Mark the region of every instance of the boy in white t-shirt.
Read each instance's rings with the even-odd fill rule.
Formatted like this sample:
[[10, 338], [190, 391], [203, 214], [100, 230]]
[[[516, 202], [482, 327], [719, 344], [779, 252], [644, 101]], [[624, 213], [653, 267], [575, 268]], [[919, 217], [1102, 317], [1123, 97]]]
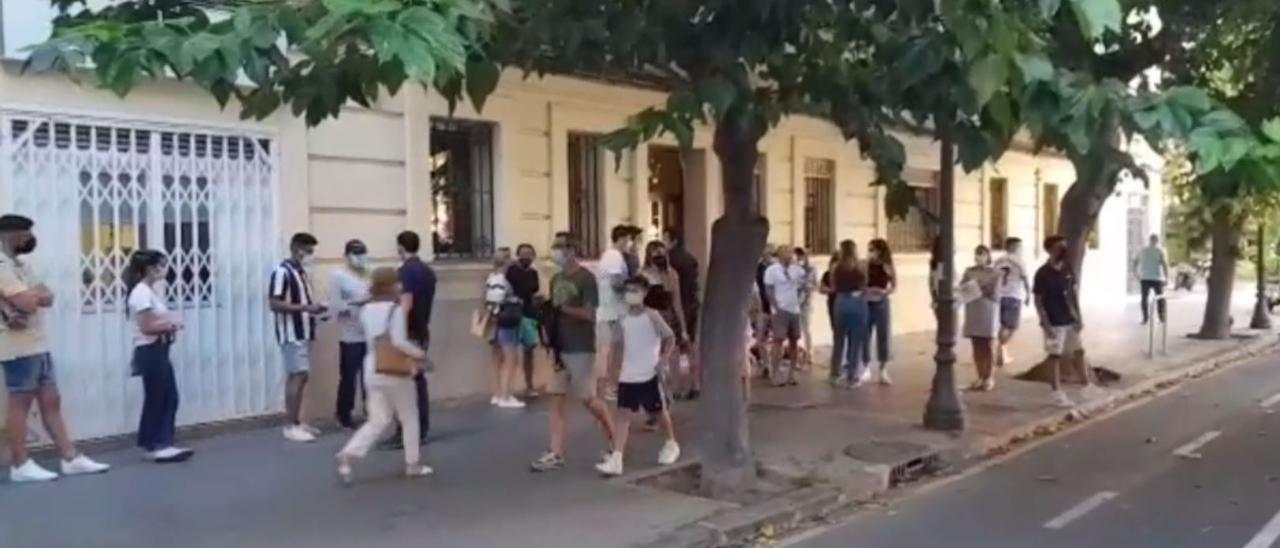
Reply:
[[661, 428], [667, 439], [658, 455], [658, 464], [666, 466], [678, 460], [680, 453], [671, 416], [666, 406], [660, 376], [660, 367], [675, 349], [675, 334], [658, 312], [644, 306], [644, 298], [649, 288], [648, 279], [638, 276], [625, 281], [624, 292], [625, 312], [618, 321], [617, 330], [622, 361], [618, 391], [617, 404], [620, 415], [615, 433], [614, 450], [596, 469], [603, 474], [613, 476], [622, 474], [624, 454], [632, 423], [643, 423], [650, 413], [658, 415]]
[[995, 365], [1000, 368], [1012, 362], [1007, 349], [1008, 343], [1016, 332], [1021, 322], [1021, 310], [1030, 305], [1030, 281], [1021, 254], [1021, 239], [1014, 237], [1005, 240], [1005, 254], [995, 262], [994, 267], [1000, 276], [998, 286], [1000, 331], [998, 335], [999, 347]]
[[596, 364], [604, 374], [598, 376], [599, 381], [598, 389], [605, 399], [612, 400], [616, 397], [615, 391], [620, 365], [620, 357], [617, 347], [617, 322], [626, 312], [626, 306], [623, 300], [624, 285], [630, 276], [626, 255], [634, 252], [635, 242], [635, 233], [632, 227], [625, 225], [616, 225], [611, 231], [611, 246], [603, 252], [595, 267], [595, 273], [599, 290], [599, 306], [596, 313], [598, 350], [597, 357], [603, 362]]

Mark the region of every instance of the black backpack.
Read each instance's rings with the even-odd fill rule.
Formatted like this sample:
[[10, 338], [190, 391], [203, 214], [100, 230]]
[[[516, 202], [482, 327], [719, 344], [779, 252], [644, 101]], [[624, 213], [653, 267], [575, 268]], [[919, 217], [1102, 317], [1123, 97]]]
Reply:
[[496, 315], [497, 327], [506, 329], [519, 327], [524, 317], [523, 310], [523, 305], [518, 301], [513, 301], [509, 300], [500, 304]]

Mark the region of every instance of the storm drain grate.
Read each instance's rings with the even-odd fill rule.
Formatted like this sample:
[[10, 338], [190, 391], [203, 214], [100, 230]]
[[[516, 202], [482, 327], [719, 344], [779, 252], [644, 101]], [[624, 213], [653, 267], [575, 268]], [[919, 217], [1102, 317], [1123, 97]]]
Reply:
[[915, 481], [926, 475], [927, 475], [939, 468], [940, 460], [937, 454], [932, 454], [919, 457], [893, 467], [890, 472], [889, 483], [890, 487], [895, 487], [901, 484]]

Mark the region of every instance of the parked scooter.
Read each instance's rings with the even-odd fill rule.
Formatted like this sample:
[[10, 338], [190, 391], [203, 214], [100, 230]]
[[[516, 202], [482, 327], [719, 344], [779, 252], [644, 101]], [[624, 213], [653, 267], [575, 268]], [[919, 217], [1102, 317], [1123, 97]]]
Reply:
[[1207, 260], [1197, 258], [1193, 258], [1187, 263], [1179, 264], [1174, 268], [1175, 272], [1174, 286], [1174, 290], [1192, 291], [1199, 280], [1206, 279], [1208, 274], [1209, 264]]

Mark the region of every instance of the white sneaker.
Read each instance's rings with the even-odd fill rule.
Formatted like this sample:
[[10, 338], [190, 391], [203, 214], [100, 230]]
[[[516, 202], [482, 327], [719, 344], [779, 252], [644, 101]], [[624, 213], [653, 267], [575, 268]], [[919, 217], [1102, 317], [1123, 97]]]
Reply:
[[504, 400], [496, 396], [492, 396], [489, 402], [491, 406], [498, 407], [504, 407]]
[[69, 476], [104, 473], [110, 469], [109, 465], [97, 462], [82, 454], [70, 460], [65, 460], [61, 461], [61, 473], [65, 476]]
[[430, 475], [434, 473], [434, 470], [430, 466], [418, 464], [416, 465], [407, 465], [405, 475], [408, 477], [422, 477]]
[[663, 466], [667, 466], [673, 464], [679, 459], [681, 451], [678, 443], [673, 440], [669, 440], [664, 443], [659, 453], [658, 463]]
[[182, 462], [190, 458], [195, 453], [191, 449], [175, 447], [167, 447], [152, 452], [148, 454], [148, 458], [153, 461], [159, 463], [171, 463]]
[[55, 480], [60, 476], [56, 473], [45, 469], [33, 460], [29, 459], [22, 465], [17, 467], [10, 467], [10, 482], [15, 483], [38, 482], [45, 482]]
[[893, 384], [892, 378], [890, 376], [889, 372], [882, 366], [878, 371], [878, 383], [885, 386], [889, 386]]
[[614, 451], [603, 461], [596, 465], [597, 471], [606, 476], [620, 476], [623, 472], [623, 457], [622, 452]]
[[508, 408], [517, 409], [526, 407], [526, 403], [512, 396], [508, 396], [500, 405], [501, 407]]
[[314, 435], [297, 425], [291, 425], [285, 427], [283, 430], [283, 435], [286, 440], [302, 443], [314, 442], [316, 439]]
[[858, 375], [858, 381], [860, 384], [866, 382], [870, 380], [872, 375], [870, 370], [870, 366], [866, 366], [861, 369]]
[[313, 436], [318, 436], [321, 434], [321, 430], [318, 428], [308, 424], [304, 423], [297, 425], [302, 429]]
[[1067, 409], [1071, 409], [1075, 407], [1075, 403], [1064, 391], [1053, 391], [1053, 400], [1055, 405], [1061, 408]]

